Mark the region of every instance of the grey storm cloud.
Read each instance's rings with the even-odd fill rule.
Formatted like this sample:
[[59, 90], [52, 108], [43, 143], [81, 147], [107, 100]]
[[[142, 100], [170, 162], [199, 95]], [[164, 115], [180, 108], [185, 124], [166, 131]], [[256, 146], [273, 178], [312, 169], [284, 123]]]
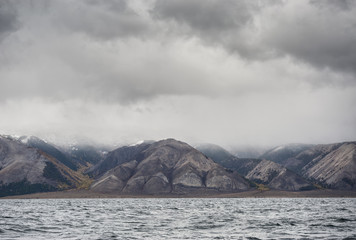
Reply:
[[241, 1], [223, 0], [225, 1], [211, 0], [202, 2], [198, 0], [177, 0], [169, 1], [159, 0], [155, 2], [155, 7], [152, 13], [158, 17], [172, 19], [184, 23], [201, 32], [206, 32], [206, 35], [210, 35], [230, 30], [234, 31], [245, 25], [251, 18], [251, 7], [254, 4], [249, 1]]
[[[192, 59], [192, 63], [180, 57], [180, 48], [186, 48], [186, 44], [182, 41], [173, 41], [166, 43], [161, 39], [153, 20], [141, 15], [139, 11], [124, 1], [75, 1], [70, 4], [65, 1], [21, 1], [7, 3], [18, 10], [21, 28], [7, 37], [7, 41], [3, 45], [4, 54], [0, 57], [0, 61], [4, 63], [0, 76], [0, 82], [3, 86], [0, 90], [2, 100], [17, 98], [24, 99], [34, 97], [41, 97], [52, 100], [60, 100], [77, 98], [94, 99], [98, 101], [118, 102], [125, 104], [144, 99], [150, 99], [162, 95], [215, 95], [219, 88], [200, 64], [201, 59]], [[22, 71], [16, 70], [22, 67]]]
[[[254, 89], [261, 88], [257, 75], [252, 78], [243, 74], [238, 81], [233, 77], [234, 73], [227, 77], [218, 62], [211, 61], [207, 67], [202, 64], [207, 59], [198, 51], [207, 52], [201, 48], [215, 49], [223, 48], [227, 56], [236, 57], [240, 63], [258, 64], [289, 56], [302, 64], [308, 64], [315, 68], [326, 69], [352, 75], [344, 78], [321, 79], [324, 75], [313, 80], [306, 79], [300, 80], [318, 85], [323, 82], [355, 84], [356, 46], [356, 17], [356, 4], [351, 1], [317, 1], [307, 2], [211, 0], [207, 1], [189, 0], [182, 0], [143, 2], [137, 1], [135, 6], [132, 2], [120, 0], [100, 1], [87, 1], [4, 1], [1, 5], [1, 32], [5, 33], [8, 40], [2, 44], [3, 54], [0, 61], [4, 63], [3, 69], [13, 70], [0, 72], [3, 85], [1, 92], [2, 99], [16, 97], [27, 98], [33, 96], [54, 99], [62, 99], [82, 97], [127, 103], [163, 95], [196, 95], [217, 96], [227, 94], [241, 94], [246, 89]], [[19, 67], [23, 68], [22, 73], [15, 70]], [[266, 84], [261, 84], [265, 88], [271, 88]], [[31, 60], [35, 55], [36, 61]]]
[[197, 35], [209, 43], [222, 46], [230, 52], [235, 52], [250, 60], [263, 60], [285, 55], [291, 56], [302, 62], [308, 63], [315, 67], [328, 68], [339, 71], [344, 71], [355, 74], [356, 52], [356, 5], [355, 1], [314, 1], [298, 3], [292, 1], [288, 2], [276, 1], [234, 1], [226, 0], [220, 1], [216, 0], [204, 1], [181, 1], [177, 0], [171, 1], [158, 0], [154, 9], [154, 14], [160, 18], [168, 19], [188, 26], [189, 33]]
[[310, 5], [304, 6], [295, 5], [295, 9], [290, 9], [283, 14], [275, 16], [277, 23], [271, 24], [272, 28], [267, 30], [264, 40], [267, 44], [283, 54], [288, 54], [293, 56], [316, 67], [323, 68], [329, 68], [337, 71], [349, 73], [356, 75], [356, 42], [356, 5], [356, 1], [312, 1]]
[[16, 9], [10, 4], [9, 5], [9, 1], [3, 1], [1, 2], [0, 3], [0, 40], [6, 34], [15, 30], [18, 24], [17, 19]]
[[337, 1], [331, 0], [320, 1], [316, 0], [310, 0], [310, 3], [319, 7], [324, 8], [336, 8], [340, 10], [346, 10], [346, 11], [350, 10], [350, 7], [351, 9], [353, 4], [354, 6], [354, 1], [352, 0], [341, 0]]
[[198, 35], [205, 42], [215, 45], [221, 45], [226, 48], [229, 52], [237, 52], [242, 56], [248, 58], [262, 57], [265, 54], [259, 47], [251, 45], [251, 39], [247, 39], [244, 31], [249, 28], [253, 31], [254, 27], [253, 16], [260, 8], [255, 1], [211, 0], [207, 1], [191, 0], [193, 1], [185, 0], [181, 1], [177, 0], [170, 1], [158, 0], [155, 4], [154, 10], [152, 12], [153, 16], [159, 19], [165, 19], [176, 22], [180, 25], [187, 26], [186, 30], [181, 28], [184, 34]]
[[119, 136], [128, 139], [173, 137], [225, 143], [246, 141], [273, 142], [297, 141], [301, 142], [334, 141], [342, 139], [352, 140], [356, 136], [354, 103], [356, 96], [356, 1], [332, 1], [301, 0], [295, 1], [271, 0], [266, 1], [230, 0], [135, 0], [131, 1], [117, 0], [32, 0], [6, 1], [0, 1], [0, 132], [15, 132], [35, 134], [39, 132], [53, 132], [60, 135], [75, 134], [115, 139]]
[[138, 37], [149, 33], [150, 26], [144, 21], [146, 20], [142, 18], [134, 11], [129, 7], [126, 1], [120, 0], [116, 1], [111, 0], [107, 1], [87, 1], [83, 2], [79, 1], [75, 1], [70, 4], [65, 4], [58, 2], [54, 5], [60, 5], [63, 14], [59, 15], [56, 20], [59, 24], [64, 26], [73, 31], [82, 32], [94, 37], [105, 40], [106, 39], [121, 37], [127, 37], [131, 36]]
[[[342, 84], [355, 83], [356, 33], [355, 3], [344, 1], [305, 2], [211, 0], [207, 1], [183, 0], [140, 2], [118, 0], [102, 1], [3, 1], [1, 7], [2, 31], [7, 33], [8, 42], [3, 44], [4, 54], [0, 61], [4, 62], [8, 69], [13, 68], [13, 72], [3, 70], [2, 82], [6, 82], [6, 86], [2, 88], [2, 98], [12, 97], [14, 91], [19, 97], [40, 96], [55, 99], [63, 99], [84, 96], [84, 97], [125, 103], [143, 99], [150, 99], [162, 95], [201, 95], [214, 96], [244, 92], [242, 85], [231, 80], [222, 79], [225, 74], [212, 70], [212, 74], [201, 63], [205, 57], [199, 56], [198, 49], [202, 47], [213, 49], [223, 48], [227, 54], [249, 64], [273, 60], [289, 56], [303, 64], [308, 64], [316, 68], [328, 68], [334, 71], [352, 75], [342, 79]], [[334, 83], [339, 80], [321, 79], [313, 81], [304, 80], [319, 86], [321, 81]], [[184, 59], [192, 56], [180, 56], [180, 51], [192, 51], [193, 59]], [[17, 73], [14, 68], [22, 64], [27, 73]], [[243, 83], [246, 89], [255, 88]], [[36, 56], [36, 62], [32, 61], [32, 56]], [[32, 80], [23, 81], [24, 77]]]

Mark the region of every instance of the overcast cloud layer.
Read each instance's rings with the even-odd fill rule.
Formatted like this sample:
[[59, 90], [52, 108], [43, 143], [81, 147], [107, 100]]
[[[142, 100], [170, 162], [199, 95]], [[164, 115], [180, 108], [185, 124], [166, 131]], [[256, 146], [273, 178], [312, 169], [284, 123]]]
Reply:
[[109, 143], [134, 142], [141, 139], [158, 139], [171, 137], [190, 142], [211, 142], [226, 146], [256, 144], [269, 145], [295, 142], [322, 143], [356, 140], [356, 1], [341, 0], [317, 1], [298, 0], [294, 1], [272, 0], [267, 1], [199, 0], [163, 0], [51, 1], [42, 0], [26, 1], [0, 1], [0, 134], [34, 135], [61, 141], [81, 137]]

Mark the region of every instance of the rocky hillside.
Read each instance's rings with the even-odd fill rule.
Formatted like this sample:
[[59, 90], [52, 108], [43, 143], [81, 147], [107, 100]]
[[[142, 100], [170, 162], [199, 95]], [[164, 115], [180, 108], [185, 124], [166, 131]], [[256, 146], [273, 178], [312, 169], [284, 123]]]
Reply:
[[26, 145], [37, 149], [53, 157], [71, 169], [75, 171], [79, 170], [80, 168], [92, 166], [105, 158], [106, 153], [109, 148], [105, 146], [97, 145], [82, 144], [63, 146], [57, 146], [54, 144], [43, 140], [37, 137], [33, 136], [22, 136], [17, 138], [15, 137], [9, 137], [14, 140], [18, 140], [22, 143]]
[[268, 151], [262, 155], [263, 159], [238, 158], [217, 145], [208, 144], [197, 146], [198, 150], [185, 143], [171, 139], [156, 142], [148, 141], [134, 145], [121, 147], [106, 153], [107, 148], [99, 146], [83, 145], [60, 147], [35, 137], [13, 137], [0, 135], [0, 196], [76, 188], [85, 188], [90, 187], [94, 191], [101, 192], [131, 194], [184, 194], [189, 193], [196, 194], [220, 192], [234, 192], [247, 190], [256, 184], [259, 188], [296, 191], [313, 189], [318, 185], [327, 188], [345, 190], [356, 190], [356, 142], [316, 145], [294, 144], [277, 147]]
[[246, 176], [246, 178], [257, 183], [261, 183], [267, 186], [272, 189], [285, 190], [295, 191], [306, 190], [310, 190], [315, 188], [313, 185], [303, 178], [295, 173], [289, 170], [281, 165], [271, 161], [267, 160], [261, 160]]
[[42, 151], [24, 144], [20, 141], [4, 136], [0, 136], [0, 195], [4, 196], [7, 195], [23, 194], [28, 193], [46, 191], [50, 191], [78, 187], [87, 178], [82, 175], [74, 171], [55, 158]]
[[254, 159], [241, 159], [234, 156], [220, 146], [210, 144], [208, 145], [198, 146], [198, 149], [217, 163], [222, 165], [224, 167], [229, 169], [236, 170], [240, 174], [244, 176], [248, 179], [258, 184], [263, 184], [267, 186], [272, 189], [285, 190], [305, 190], [314, 189], [313, 185], [297, 174], [289, 170], [281, 165], [274, 162], [268, 160]]
[[61, 151], [55, 146], [41, 139], [34, 136], [21, 136], [19, 139], [22, 143], [34, 148], [38, 149], [51, 156], [55, 158], [62, 163], [71, 169], [75, 171], [79, 168], [78, 167], [76, 163], [72, 161], [70, 157], [68, 157], [65, 153]]
[[[295, 159], [300, 159], [304, 158], [308, 156], [312, 158], [312, 160], [302, 168], [301, 173], [306, 177], [316, 181], [328, 188], [343, 189], [352, 189], [356, 190], [356, 142], [348, 142], [346, 143], [325, 145], [310, 149], [302, 154], [298, 155]], [[320, 152], [321, 147], [324, 151]], [[316, 153], [320, 153], [317, 155]]]
[[346, 143], [327, 144], [311, 146], [305, 150], [298, 153], [296, 152], [294, 156], [290, 156], [284, 159], [280, 156], [281, 162], [285, 167], [298, 173], [305, 178], [328, 188], [341, 189], [356, 189], [356, 142], [344, 142]]
[[[91, 189], [95, 191], [104, 192], [133, 193], [147, 194], [182, 193], [193, 193], [215, 191], [219, 191], [232, 192], [246, 190], [250, 188], [250, 184], [235, 172], [228, 171], [192, 147], [185, 143], [172, 139], [168, 139], [152, 143], [145, 143], [131, 147], [120, 148], [108, 154], [108, 158], [93, 169], [94, 175], [98, 176], [97, 180], [92, 184]], [[114, 167], [101, 175], [102, 169], [107, 169], [109, 164]]]
[[106, 157], [102, 159], [99, 163], [95, 165], [87, 171], [91, 176], [93, 176], [97, 177], [103, 174], [109, 170], [117, 166], [135, 159], [139, 161], [144, 157], [142, 153], [145, 150], [154, 142], [152, 141], [144, 141], [142, 143], [130, 146], [124, 146], [114, 150], [108, 153]]

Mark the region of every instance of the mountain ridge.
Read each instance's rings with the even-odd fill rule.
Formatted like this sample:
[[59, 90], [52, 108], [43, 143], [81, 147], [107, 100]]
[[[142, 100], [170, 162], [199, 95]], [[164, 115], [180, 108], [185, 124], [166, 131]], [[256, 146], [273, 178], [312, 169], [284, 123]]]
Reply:
[[264, 190], [303, 191], [322, 187], [326, 188], [352, 191], [356, 190], [356, 142], [352, 141], [332, 144], [292, 144], [274, 147], [262, 154], [265, 158], [239, 158], [217, 145], [199, 145], [194, 148], [188, 144], [174, 139], [166, 139], [158, 141], [142, 141], [138, 143], [113, 149], [88, 145], [59, 146], [35, 137], [14, 137], [6, 135], [0, 135], [0, 196], [9, 195], [80, 188], [99, 193], [136, 194], [212, 194], [222, 192], [231, 192], [248, 191], [255, 188]]
[[328, 144], [322, 144], [314, 145], [294, 155], [289, 156], [289, 158], [285, 159], [281, 162], [282, 165], [308, 179], [327, 188], [340, 189], [347, 189], [356, 190], [356, 141], [345, 142]]
[[51, 191], [79, 187], [86, 177], [74, 171], [55, 158], [40, 150], [24, 144], [20, 141], [10, 138], [0, 136], [0, 195], [15, 193], [27, 193], [45, 191]]
[[235, 170], [239, 173], [244, 176], [251, 181], [256, 183], [265, 185], [269, 188], [279, 190], [295, 190], [314, 189], [313, 185], [306, 180], [297, 174], [291, 171], [279, 164], [265, 159], [253, 159], [239, 158], [231, 154], [226, 150], [221, 147], [216, 145], [208, 144], [209, 145], [198, 146], [198, 149], [208, 156], [212, 158], [216, 162], [227, 168]]

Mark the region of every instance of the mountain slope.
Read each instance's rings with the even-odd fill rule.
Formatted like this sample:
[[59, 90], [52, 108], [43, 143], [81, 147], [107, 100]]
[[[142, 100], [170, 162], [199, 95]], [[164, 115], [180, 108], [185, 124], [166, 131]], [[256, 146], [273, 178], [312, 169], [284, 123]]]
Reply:
[[44, 152], [28, 146], [19, 141], [13, 139], [9, 137], [0, 136], [0, 195], [4, 196], [6, 195], [21, 194], [44, 191], [50, 191], [80, 186], [79, 185], [86, 178], [80, 174], [75, 172], [56, 159]]
[[[338, 189], [355, 190], [356, 188], [356, 142], [343, 142], [345, 143], [325, 144], [310, 146], [300, 152], [296, 151], [293, 155], [284, 156], [283, 151], [279, 156], [277, 151], [275, 151], [275, 157], [270, 159], [278, 159], [278, 161], [287, 168], [298, 173], [305, 178], [328, 188]], [[268, 154], [263, 155], [267, 156]]]
[[288, 145], [284, 145], [278, 146], [269, 150], [263, 154], [258, 157], [258, 158], [262, 159], [266, 159], [280, 164], [284, 166], [286, 166], [288, 159], [296, 156], [300, 153], [314, 146], [315, 145], [307, 144], [286, 144]]
[[313, 185], [308, 182], [304, 179], [293, 172], [287, 169], [281, 165], [271, 161], [267, 160], [261, 160], [257, 166], [247, 173], [246, 178], [257, 183], [261, 183], [267, 185], [269, 188], [281, 190], [290, 190], [294, 191], [305, 190], [309, 190], [314, 189]]
[[312, 185], [300, 176], [293, 172], [278, 164], [268, 160], [254, 159], [241, 159], [234, 156], [227, 151], [221, 147], [216, 145], [210, 144], [206, 144], [196, 147], [201, 151], [209, 157], [213, 159], [216, 163], [221, 164], [223, 167], [235, 170], [240, 174], [244, 176], [251, 181], [261, 184], [267, 185], [269, 188], [281, 190], [302, 190], [313, 189]]
[[36, 148], [42, 151], [55, 158], [65, 165], [71, 169], [75, 171], [78, 169], [78, 166], [67, 156], [61, 151], [53, 145], [42, 140], [34, 136], [23, 136], [19, 138], [21, 142], [31, 147]]
[[[94, 182], [91, 188], [96, 191], [105, 192], [140, 193], [149, 194], [172, 193], [194, 193], [203, 191], [224, 191], [231, 192], [245, 190], [249, 189], [249, 183], [237, 174], [226, 170], [198, 151], [187, 144], [173, 139], [169, 139], [134, 147], [118, 149], [109, 154], [110, 160], [107, 159], [94, 169], [103, 169], [101, 165], [107, 166], [109, 162], [115, 167], [108, 171]], [[124, 158], [117, 153], [124, 152]]]
[[[328, 145], [322, 148], [328, 150], [321, 153], [318, 150], [321, 148], [314, 148], [309, 150], [308, 152], [311, 156], [315, 156], [309, 163], [305, 165], [302, 169], [303, 176], [314, 180], [329, 188], [344, 189], [351, 189], [356, 190], [356, 142], [349, 142], [340, 144], [334, 144]], [[307, 153], [303, 153], [305, 154], [298, 155], [295, 159], [299, 159]], [[316, 152], [320, 154], [316, 156]]]
[[152, 141], [146, 141], [142, 143], [137, 145], [129, 146], [124, 146], [114, 150], [108, 153], [106, 157], [87, 171], [90, 175], [96, 177], [101, 175], [113, 168], [124, 163], [134, 160], [141, 160], [143, 157], [142, 152], [148, 148], [152, 143]]
[[325, 155], [333, 151], [342, 145], [342, 143], [336, 143], [338, 144], [333, 144], [317, 145], [310, 147], [303, 151], [299, 153], [295, 153], [295, 155], [291, 157], [290, 156], [287, 158], [281, 161], [281, 164], [288, 168], [289, 169], [298, 173], [302, 175], [304, 174], [303, 168], [311, 162], [313, 161], [316, 162], [323, 158]]

